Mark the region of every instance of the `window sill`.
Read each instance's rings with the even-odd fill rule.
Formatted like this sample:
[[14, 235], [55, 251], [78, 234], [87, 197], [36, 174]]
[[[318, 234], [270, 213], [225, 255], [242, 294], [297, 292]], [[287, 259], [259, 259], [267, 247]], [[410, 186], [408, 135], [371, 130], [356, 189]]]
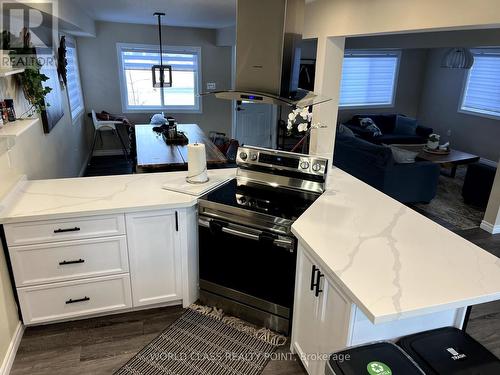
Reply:
[[166, 114], [183, 114], [181, 113], [190, 114], [201, 114], [204, 112], [200, 109], [192, 110], [174, 109], [162, 108], [154, 109], [149, 108], [145, 109], [127, 109], [123, 110], [123, 113], [136, 113], [155, 114], [163, 112]]
[[339, 110], [362, 109], [384, 109], [384, 108], [388, 109], [395, 108], [395, 104], [375, 104], [373, 105], [347, 105], [343, 106], [339, 105]]
[[459, 108], [458, 113], [479, 117], [486, 118], [499, 121], [500, 120], [500, 116], [497, 116], [485, 113], [468, 110], [463, 109]]

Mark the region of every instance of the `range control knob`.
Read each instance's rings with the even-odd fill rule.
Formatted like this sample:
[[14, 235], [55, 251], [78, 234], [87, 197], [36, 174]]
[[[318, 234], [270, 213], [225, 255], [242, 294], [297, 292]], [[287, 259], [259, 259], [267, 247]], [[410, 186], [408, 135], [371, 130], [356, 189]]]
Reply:
[[257, 161], [258, 156], [256, 155], [258, 154], [252, 154], [251, 153], [250, 158], [252, 161]]
[[313, 164], [312, 168], [314, 172], [319, 172], [321, 169], [321, 164], [317, 163]]
[[243, 152], [241, 152], [240, 155], [239, 155], [242, 160], [246, 160], [248, 157], [247, 153]]
[[308, 163], [310, 162], [304, 161], [300, 164], [301, 169], [305, 169], [303, 170], [309, 169], [310, 164]]

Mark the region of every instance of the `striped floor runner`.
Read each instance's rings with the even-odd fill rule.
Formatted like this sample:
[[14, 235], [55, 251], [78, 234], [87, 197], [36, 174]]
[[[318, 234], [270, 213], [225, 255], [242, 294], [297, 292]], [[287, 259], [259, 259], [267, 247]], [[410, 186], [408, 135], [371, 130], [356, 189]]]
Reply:
[[220, 310], [197, 306], [193, 306], [159, 336], [150, 343], [119, 370], [114, 374], [119, 375], [155, 375], [159, 374], [176, 375], [257, 375], [261, 373], [277, 346], [285, 345], [286, 339], [264, 329], [258, 330], [235, 318], [225, 317]]

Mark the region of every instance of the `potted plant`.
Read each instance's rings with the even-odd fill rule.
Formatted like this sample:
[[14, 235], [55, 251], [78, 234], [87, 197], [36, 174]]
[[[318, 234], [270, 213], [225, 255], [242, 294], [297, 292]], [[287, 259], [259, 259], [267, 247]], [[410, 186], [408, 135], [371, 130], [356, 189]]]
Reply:
[[440, 135], [436, 134], [431, 134], [428, 139], [427, 145], [426, 147], [431, 150], [436, 150], [439, 148], [440, 140]]

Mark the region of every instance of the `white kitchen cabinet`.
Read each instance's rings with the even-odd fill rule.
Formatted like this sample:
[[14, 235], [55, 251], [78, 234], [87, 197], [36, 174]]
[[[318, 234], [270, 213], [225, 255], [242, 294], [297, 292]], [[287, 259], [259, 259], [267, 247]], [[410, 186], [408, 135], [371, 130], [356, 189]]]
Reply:
[[312, 261], [303, 251], [299, 251], [297, 259], [297, 267], [295, 296], [292, 335], [292, 346], [297, 354], [302, 360], [303, 365], [310, 374], [315, 373], [316, 362], [307, 355], [311, 353], [316, 353], [319, 348], [317, 336], [319, 332], [319, 327], [317, 319], [319, 303], [312, 286], [314, 279], [312, 274], [314, 265]]
[[93, 278], [19, 288], [18, 293], [24, 324], [28, 325], [41, 323], [52, 322], [72, 318], [82, 317], [125, 309], [132, 307], [130, 287], [130, 280], [128, 274], [117, 275]]
[[[323, 375], [329, 354], [356, 345], [361, 345], [380, 340], [396, 340], [404, 336], [427, 330], [450, 326], [461, 328], [464, 320], [465, 308], [452, 309], [377, 324], [373, 324], [356, 304], [325, 272], [320, 261], [299, 242], [297, 258], [296, 285], [292, 329], [291, 350], [297, 354], [309, 375]], [[319, 280], [318, 289], [314, 284]]]
[[127, 240], [128, 244], [133, 303], [134, 307], [178, 301], [182, 301], [182, 267], [181, 240], [180, 231], [185, 229], [184, 219], [181, 223], [179, 212], [173, 210], [156, 211], [126, 214]]
[[[292, 333], [292, 350], [298, 355], [309, 375], [324, 373], [327, 354], [342, 348], [348, 334], [347, 330], [348, 324], [343, 324], [349, 321], [351, 305], [335, 287], [333, 283], [323, 274], [321, 269], [308, 254], [299, 247], [298, 254], [296, 284]], [[347, 329], [337, 329], [343, 326]]]

